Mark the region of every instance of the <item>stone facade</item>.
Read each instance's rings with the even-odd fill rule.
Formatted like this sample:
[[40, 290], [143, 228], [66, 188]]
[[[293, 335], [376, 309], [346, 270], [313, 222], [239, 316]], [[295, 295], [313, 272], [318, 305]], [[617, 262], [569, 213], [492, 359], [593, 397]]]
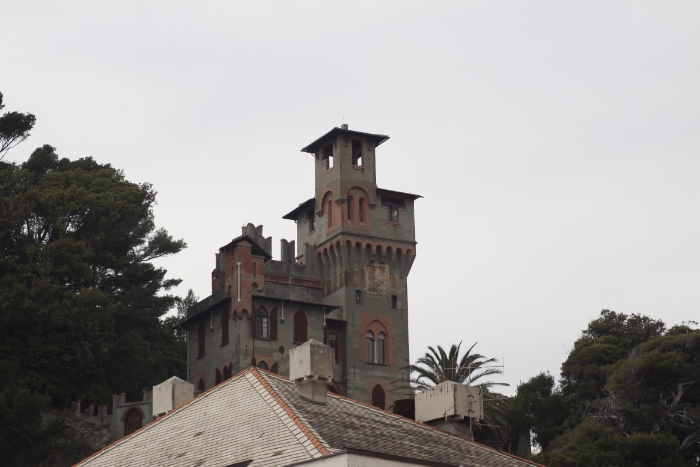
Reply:
[[334, 376], [330, 389], [340, 394], [386, 408], [400, 395], [390, 392], [393, 382], [407, 375], [402, 368], [409, 364], [407, 278], [415, 258], [414, 201], [421, 196], [377, 188], [375, 148], [387, 140], [388, 136], [350, 131], [345, 125], [332, 130], [303, 149], [315, 158], [315, 195], [283, 217], [297, 223], [297, 241], [281, 240], [281, 260], [272, 260], [272, 238], [264, 237], [262, 226], [246, 225], [241, 235], [219, 249], [212, 275], [212, 294], [191, 308], [183, 325], [188, 334], [189, 381], [199, 390], [206, 390], [249, 366], [254, 365], [285, 376], [289, 375], [288, 350], [311, 338], [336, 348]]

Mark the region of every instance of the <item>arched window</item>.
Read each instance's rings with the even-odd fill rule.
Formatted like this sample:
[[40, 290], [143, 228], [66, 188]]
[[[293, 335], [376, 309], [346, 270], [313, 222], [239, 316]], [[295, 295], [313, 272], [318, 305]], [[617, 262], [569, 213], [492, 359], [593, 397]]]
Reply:
[[223, 310], [221, 317], [221, 329], [222, 327], [221, 336], [221, 345], [227, 344], [229, 341], [229, 310]]
[[374, 335], [371, 331], [367, 331], [366, 336], [366, 349], [365, 362], [375, 362], [374, 349]]
[[305, 312], [299, 309], [294, 316], [294, 336], [293, 338], [294, 342], [304, 343], [308, 340], [307, 335], [307, 320]]
[[275, 374], [279, 374], [278, 366], [278, 362], [274, 362], [271, 367], [270, 371]]
[[222, 374], [220, 370], [218, 369], [216, 370], [215, 379], [215, 385], [217, 385], [221, 383], [222, 381]]
[[268, 314], [264, 307], [259, 307], [256, 313], [256, 322], [255, 337], [262, 338], [269, 338], [269, 323]]
[[257, 366], [258, 366], [258, 368], [268, 371], [269, 371], [269, 368], [266, 362], [262, 360], [261, 360]]
[[231, 377], [231, 365], [229, 365], [224, 367], [223, 376], [223, 380], [225, 381]]
[[365, 222], [364, 221], [364, 198], [360, 198], [359, 200], [358, 209], [358, 221], [361, 223]]
[[198, 357], [201, 357], [205, 355], [205, 345], [206, 327], [205, 318], [201, 318], [198, 329]]
[[327, 205], [327, 226], [329, 230], [333, 227], [332, 208], [332, 200], [328, 200]]
[[203, 392], [205, 391], [205, 383], [203, 378], [200, 378], [199, 382], [197, 387], [198, 391]]
[[137, 408], [132, 408], [125, 413], [124, 422], [124, 436], [128, 435], [136, 431], [142, 427], [142, 421], [143, 421], [141, 412]]
[[385, 363], [385, 336], [383, 332], [380, 332], [376, 341], [376, 346], [375, 344], [376, 349], [375, 354], [376, 352], [376, 363]]
[[347, 199], [347, 218], [348, 220], [352, 220], [352, 208], [354, 201], [354, 197], [350, 196], [348, 196]]
[[386, 405], [385, 398], [385, 394], [384, 390], [381, 385], [378, 384], [373, 387], [372, 393], [372, 398], [371, 405], [372, 405], [381, 409], [385, 409]]

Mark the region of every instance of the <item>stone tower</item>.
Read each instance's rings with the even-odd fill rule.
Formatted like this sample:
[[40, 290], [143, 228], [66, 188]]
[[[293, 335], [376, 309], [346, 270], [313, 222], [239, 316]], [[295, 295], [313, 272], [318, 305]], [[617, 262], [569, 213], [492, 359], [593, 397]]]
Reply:
[[[389, 136], [351, 131], [344, 125], [330, 131], [303, 149], [315, 157], [315, 197], [284, 217], [297, 221], [298, 260], [314, 264], [323, 283], [323, 302], [340, 306], [327, 317], [327, 335], [336, 334], [345, 338], [343, 380], [348, 395], [359, 400], [372, 400], [372, 389], [380, 384], [391, 399], [391, 382], [402, 378], [409, 361], [407, 277], [414, 261], [416, 248], [414, 214], [414, 201], [420, 196], [377, 188], [376, 178], [376, 148], [387, 140]], [[307, 258], [308, 251], [313, 251], [314, 258]]]
[[329, 390], [387, 409], [401, 394], [391, 391], [393, 382], [405, 376], [409, 359], [407, 278], [415, 258], [414, 201], [421, 196], [378, 188], [376, 180], [376, 148], [388, 140], [388, 136], [352, 131], [345, 125], [330, 131], [301, 150], [315, 157], [315, 178], [314, 197], [302, 203], [283, 218], [296, 221], [297, 241], [281, 240], [281, 260], [272, 260], [271, 237], [264, 237], [262, 226], [244, 225], [241, 234], [219, 249], [212, 277], [212, 294], [191, 308], [183, 325], [190, 339], [188, 381], [205, 390], [250, 365], [289, 376], [289, 350], [312, 338], [335, 348], [334, 378]]

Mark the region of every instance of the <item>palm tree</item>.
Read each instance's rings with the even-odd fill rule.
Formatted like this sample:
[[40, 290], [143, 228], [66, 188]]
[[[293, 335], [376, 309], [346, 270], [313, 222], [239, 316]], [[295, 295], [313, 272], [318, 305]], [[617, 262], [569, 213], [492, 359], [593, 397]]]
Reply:
[[475, 382], [492, 375], [503, 373], [500, 368], [486, 367], [490, 364], [499, 362], [494, 358], [487, 358], [480, 354], [471, 353], [476, 344], [472, 345], [460, 359], [459, 355], [462, 342], [452, 345], [448, 354], [439, 344], [436, 349], [430, 346], [428, 348], [430, 352], [419, 358], [416, 363], [408, 366], [409, 371], [418, 375], [410, 378], [411, 386], [416, 390], [420, 391], [446, 381], [454, 381], [462, 384], [481, 387], [483, 389], [488, 389], [494, 386], [508, 386], [507, 383], [488, 381], [482, 381], [476, 385]]
[[474, 435], [477, 440], [498, 447], [502, 447], [507, 443], [510, 436], [510, 428], [507, 418], [507, 411], [510, 401], [502, 395], [491, 390], [495, 386], [509, 386], [509, 384], [485, 379], [493, 375], [502, 374], [502, 369], [488, 366], [499, 362], [496, 358], [489, 358], [477, 353], [472, 353], [476, 342], [460, 357], [461, 342], [451, 346], [448, 353], [439, 344], [436, 349], [431, 346], [427, 347], [429, 351], [414, 363], [404, 368], [410, 371], [407, 379], [396, 381], [398, 385], [394, 391], [404, 392], [410, 397], [414, 397], [415, 393], [447, 381], [452, 381], [471, 386], [482, 387], [484, 399], [484, 419], [474, 426]]

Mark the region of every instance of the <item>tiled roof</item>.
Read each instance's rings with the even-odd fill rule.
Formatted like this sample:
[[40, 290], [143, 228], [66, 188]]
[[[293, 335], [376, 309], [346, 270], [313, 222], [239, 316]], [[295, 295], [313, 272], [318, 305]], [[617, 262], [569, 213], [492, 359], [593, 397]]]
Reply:
[[289, 380], [273, 374], [249, 368], [129, 436], [118, 441], [78, 464], [83, 467], [132, 466], [188, 466], [222, 467], [251, 460], [250, 466], [284, 466], [353, 450], [457, 466], [490, 467], [527, 467], [535, 464], [428, 426], [344, 397], [328, 394], [327, 405], [314, 404], [302, 398]]
[[429, 426], [359, 402], [354, 400], [329, 393], [326, 406], [311, 403], [302, 398], [292, 384], [284, 378], [265, 372], [253, 370], [263, 379], [291, 406], [294, 411], [316, 430], [321, 439], [334, 449], [350, 449], [456, 465], [479, 467], [523, 467], [539, 465], [512, 455], [502, 453], [491, 448], [445, 432]]

